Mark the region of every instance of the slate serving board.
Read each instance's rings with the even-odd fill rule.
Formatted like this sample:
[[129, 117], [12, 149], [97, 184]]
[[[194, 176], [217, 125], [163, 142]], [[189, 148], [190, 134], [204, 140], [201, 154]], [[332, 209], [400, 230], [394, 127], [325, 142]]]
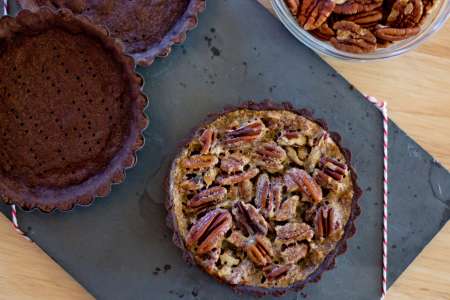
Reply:
[[[115, 186], [108, 197], [96, 200], [89, 208], [79, 207], [67, 213], [18, 212], [21, 228], [90, 292], [99, 299], [232, 299], [241, 298], [228, 288], [217, 283], [196, 268], [187, 266], [182, 259], [180, 251], [172, 244], [170, 231], [165, 227], [164, 182], [177, 145], [208, 113], [220, 111], [225, 105], [236, 104], [249, 99], [260, 100], [267, 98], [291, 102], [297, 107], [312, 109], [315, 116], [327, 120], [330, 129], [342, 133], [344, 146], [352, 150], [353, 160], [364, 194], [360, 201], [362, 213], [357, 222], [357, 234], [349, 243], [348, 251], [337, 259], [337, 268], [324, 274], [323, 279], [318, 283], [309, 285], [300, 293], [289, 293], [280, 299], [298, 299], [306, 296], [310, 299], [376, 299], [380, 296], [381, 256], [382, 185], [382, 150], [381, 117], [378, 111], [357, 91], [314, 53], [300, 44], [267, 12], [254, 1], [222, 0], [210, 1], [197, 29], [188, 35], [188, 40], [183, 46], [175, 48], [169, 59], [159, 60], [149, 68], [137, 70], [146, 78], [145, 92], [151, 98], [148, 112], [151, 122], [145, 133], [146, 145], [140, 153], [137, 167], [129, 171], [125, 183]], [[450, 217], [450, 174], [394, 124], [390, 121], [390, 229], [389, 286], [394, 281]], [[9, 208], [1, 203], [0, 209], [9, 216]]]

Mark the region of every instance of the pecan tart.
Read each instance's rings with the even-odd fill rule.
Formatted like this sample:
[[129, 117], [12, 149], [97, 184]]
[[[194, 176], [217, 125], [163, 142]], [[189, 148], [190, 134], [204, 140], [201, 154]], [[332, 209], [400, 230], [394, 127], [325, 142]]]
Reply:
[[118, 38], [125, 44], [126, 52], [134, 57], [137, 63], [141, 65], [150, 65], [156, 57], [165, 57], [170, 53], [172, 44], [180, 44], [185, 40], [187, 31], [192, 30], [197, 24], [197, 16], [205, 7], [205, 0], [179, 0], [161, 1], [135, 0], [131, 1], [125, 0], [120, 1], [114, 0], [18, 0], [22, 7], [33, 10], [40, 6], [49, 6], [53, 8], [68, 8], [79, 14], [89, 17], [95, 22], [106, 26], [113, 37]]
[[355, 233], [354, 219], [359, 213], [358, 198], [362, 194], [356, 183], [356, 175], [350, 164], [349, 152], [340, 146], [338, 134], [328, 132], [324, 123], [314, 119], [305, 111], [297, 111], [287, 104], [280, 106], [265, 102], [261, 104], [249, 103], [241, 107], [231, 109], [215, 117], [195, 132], [193, 137], [184, 147], [173, 163], [169, 179], [168, 223], [174, 231], [174, 242], [183, 250], [188, 261], [195, 263], [212, 276], [232, 286], [236, 290], [261, 295], [268, 294], [279, 295], [290, 289], [301, 289], [307, 282], [319, 279], [321, 273], [333, 266], [335, 256], [345, 251], [347, 239]]
[[17, 204], [26, 209], [38, 208], [47, 212], [54, 209], [67, 210], [78, 204], [88, 205], [95, 196], [104, 196], [109, 193], [111, 184], [123, 182], [125, 169], [133, 166], [136, 160], [135, 153], [143, 144], [142, 130], [147, 126], [147, 119], [143, 111], [147, 101], [141, 91], [142, 79], [135, 73], [133, 59], [123, 53], [121, 45], [109, 37], [106, 30], [94, 24], [84, 17], [74, 15], [70, 10], [53, 11], [47, 8], [42, 8], [33, 13], [27, 10], [21, 11], [16, 18], [6, 17], [0, 18], [0, 145], [0, 197], [8, 203]]

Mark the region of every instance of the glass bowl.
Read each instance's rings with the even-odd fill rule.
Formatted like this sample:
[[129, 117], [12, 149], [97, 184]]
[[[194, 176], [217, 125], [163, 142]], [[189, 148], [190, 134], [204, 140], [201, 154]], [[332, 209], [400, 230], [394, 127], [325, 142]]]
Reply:
[[361, 54], [345, 52], [335, 48], [328, 42], [319, 40], [315, 37], [299, 26], [296, 20], [291, 14], [284, 1], [285, 0], [271, 0], [274, 9], [277, 15], [286, 28], [299, 40], [317, 53], [326, 55], [343, 60], [352, 61], [369, 61], [386, 59], [398, 56], [407, 52], [417, 47], [443, 26], [450, 15], [450, 0], [438, 0], [433, 9], [426, 18], [424, 22], [421, 26], [421, 30], [417, 35], [405, 40], [396, 42], [386, 48], [379, 48], [373, 52]]

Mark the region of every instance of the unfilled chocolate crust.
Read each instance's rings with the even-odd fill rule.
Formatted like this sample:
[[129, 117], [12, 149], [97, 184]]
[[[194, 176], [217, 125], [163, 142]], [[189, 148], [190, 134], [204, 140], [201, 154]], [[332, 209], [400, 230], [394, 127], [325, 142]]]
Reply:
[[113, 37], [121, 40], [126, 48], [126, 52], [133, 55], [139, 64], [149, 65], [156, 56], [164, 56], [168, 54], [172, 44], [182, 42], [185, 38], [186, 31], [191, 29], [197, 24], [197, 15], [205, 6], [205, 0], [173, 0], [169, 1], [155, 0], [126, 0], [121, 1], [111, 0], [107, 1], [91, 0], [18, 0], [22, 7], [28, 9], [35, 9], [41, 6], [46, 6], [54, 8], [69, 8], [74, 12], [88, 17], [96, 23], [106, 26]]
[[120, 46], [107, 35], [106, 31], [84, 18], [73, 15], [69, 10], [62, 10], [57, 13], [45, 8], [33, 13], [24, 10], [15, 18], [7, 17], [0, 20], [0, 75], [0, 157], [0, 196], [8, 202], [19, 204], [25, 208], [38, 207], [46, 211], [58, 208], [65, 210], [78, 203], [89, 204], [96, 195], [107, 195], [111, 184], [121, 182], [124, 177], [124, 169], [133, 165], [135, 152], [143, 143], [141, 132], [148, 122], [143, 112], [147, 100], [141, 93], [142, 79], [135, 74], [132, 59], [124, 55]]
[[141, 52], [160, 43], [166, 34], [170, 31], [186, 10], [189, 0], [164, 1], [158, 0], [149, 1], [144, 0], [122, 1], [106, 1], [86, 0], [86, 6], [82, 14], [93, 19], [97, 23], [106, 25], [109, 29], [113, 37], [119, 38], [125, 43], [127, 52], [132, 53]]
[[41, 34], [33, 36], [22, 34], [2, 44], [0, 73], [4, 74], [0, 80], [1, 101], [0, 114], [0, 170], [4, 175], [21, 181], [32, 188], [36, 186], [58, 188], [80, 183], [103, 169], [117, 152], [129, 130], [129, 120], [131, 116], [130, 104], [123, 96], [126, 84], [122, 79], [121, 67], [102, 46], [99, 42], [83, 35], [74, 35], [60, 29], [51, 29]]

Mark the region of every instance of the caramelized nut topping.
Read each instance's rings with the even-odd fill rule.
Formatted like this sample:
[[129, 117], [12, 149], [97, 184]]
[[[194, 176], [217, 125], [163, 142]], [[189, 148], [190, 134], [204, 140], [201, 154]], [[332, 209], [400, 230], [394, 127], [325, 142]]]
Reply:
[[250, 111], [244, 110], [229, 113], [209, 124], [205, 130], [199, 130], [175, 163], [171, 178], [175, 198], [173, 209], [181, 235], [187, 249], [197, 263], [209, 273], [232, 284], [241, 284], [264, 287], [287, 287], [315, 271], [343, 235], [344, 225], [349, 219], [352, 207], [353, 183], [346, 156], [332, 138], [322, 127], [306, 118], [289, 111]]
[[261, 235], [258, 235], [247, 245], [246, 250], [248, 256], [256, 265], [260, 266], [264, 266], [268, 264], [272, 261], [273, 252], [270, 240], [265, 237]]
[[248, 171], [233, 175], [224, 175], [220, 176], [217, 178], [217, 182], [221, 185], [231, 185], [243, 182], [244, 181], [249, 180], [253, 178], [257, 175], [259, 174], [259, 169], [255, 168]]
[[304, 223], [288, 223], [288, 224], [280, 226], [275, 227], [276, 232], [277, 234], [277, 238], [281, 239], [282, 240], [293, 241], [291, 240], [300, 241], [305, 240], [310, 241], [314, 235], [314, 231], [312, 229], [308, 224]]
[[322, 199], [322, 189], [315, 181], [305, 170], [294, 168], [287, 170], [286, 174], [300, 189], [300, 190], [315, 202], [320, 202]]
[[234, 205], [232, 212], [237, 222], [247, 234], [255, 234], [259, 233], [265, 235], [267, 234], [268, 230], [268, 225], [265, 219], [257, 210], [252, 204], [246, 204], [239, 201]]
[[190, 200], [188, 201], [187, 206], [190, 208], [197, 209], [204, 208], [222, 201], [226, 198], [227, 191], [224, 187], [220, 187], [218, 186], [216, 187], [212, 187], [208, 189], [204, 190], [197, 194]]
[[264, 125], [261, 121], [253, 121], [236, 129], [228, 130], [225, 134], [223, 142], [226, 144], [230, 145], [242, 143], [246, 143], [254, 141], [258, 139], [261, 135]]
[[335, 221], [334, 211], [333, 208], [325, 207], [321, 207], [318, 211], [315, 220], [315, 229], [317, 238], [325, 238], [333, 234], [334, 232], [339, 226], [338, 222]]
[[189, 158], [184, 159], [182, 162], [182, 167], [183, 167], [187, 169], [202, 169], [209, 168], [217, 164], [218, 162], [218, 158], [212, 155], [194, 155]]
[[200, 152], [202, 154], [208, 154], [215, 139], [215, 131], [212, 129], [205, 129], [199, 139], [200, 144], [201, 142], [202, 148]]
[[232, 222], [230, 213], [225, 210], [217, 209], [208, 213], [197, 222], [190, 230], [186, 238], [186, 243], [188, 248], [195, 246], [197, 246], [196, 254], [203, 254], [209, 252], [214, 248], [218, 248], [223, 239], [225, 234], [231, 227]]

